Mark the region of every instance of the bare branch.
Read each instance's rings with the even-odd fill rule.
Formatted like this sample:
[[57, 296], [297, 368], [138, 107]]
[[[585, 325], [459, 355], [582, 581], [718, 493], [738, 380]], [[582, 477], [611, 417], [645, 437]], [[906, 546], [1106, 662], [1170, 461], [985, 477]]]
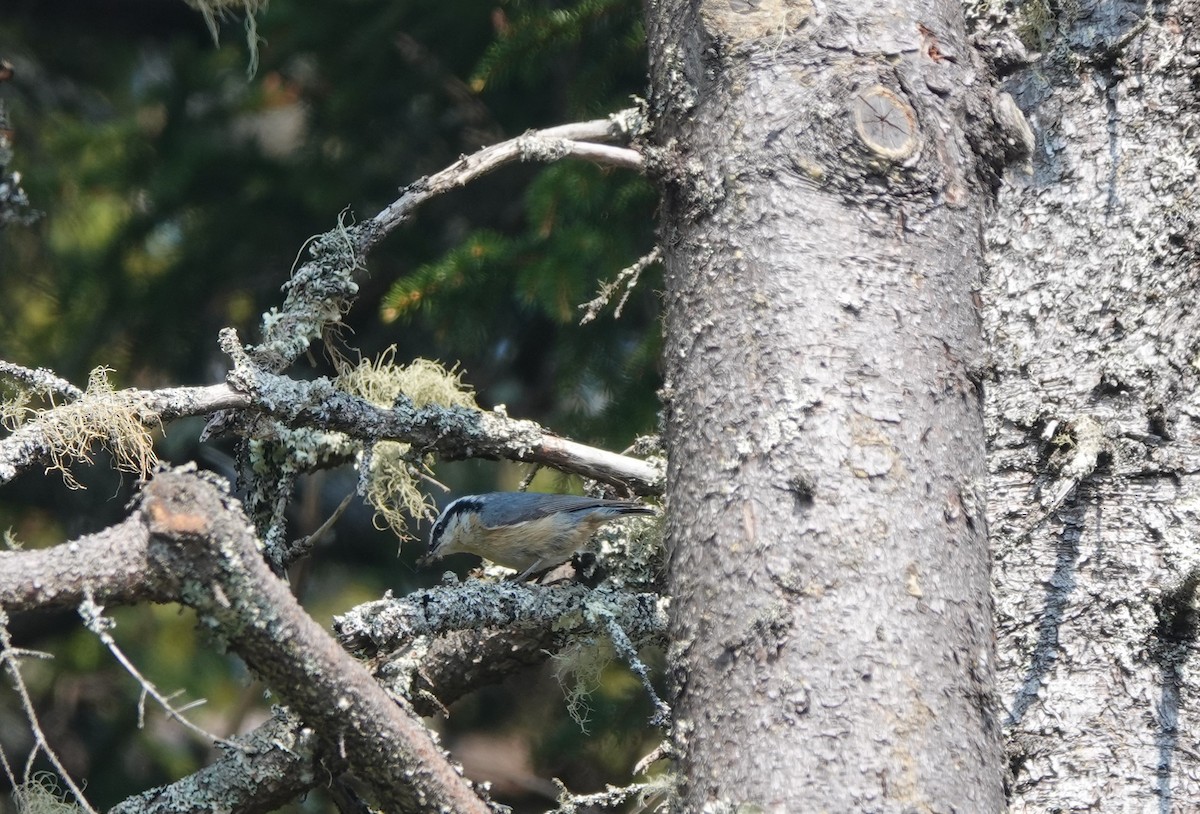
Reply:
[[650, 810], [651, 800], [659, 800], [670, 796], [673, 792], [671, 776], [665, 776], [643, 783], [637, 783], [624, 787], [607, 785], [605, 791], [596, 793], [575, 795], [559, 780], [555, 779], [555, 783], [559, 788], [558, 807], [546, 814], [581, 814], [604, 808], [617, 808], [631, 800], [637, 800], [639, 804], [635, 811], [640, 812]]
[[133, 663], [118, 646], [110, 631], [116, 624], [114, 620], [103, 615], [104, 607], [95, 602], [89, 590], [78, 610], [87, 628], [98, 637], [117, 661], [142, 687], [142, 699], [139, 703], [139, 730], [144, 726], [144, 699], [147, 694], [156, 701], [170, 718], [194, 733], [208, 743], [214, 742], [227, 746], [234, 746], [230, 742], [205, 730], [186, 717], [183, 712], [205, 702], [201, 699], [178, 709], [171, 703], [171, 699], [161, 693], [153, 683], [146, 679]]
[[72, 400], [79, 398], [83, 395], [83, 391], [66, 380], [59, 377], [51, 371], [43, 368], [32, 369], [12, 363], [0, 360], [0, 375], [19, 382], [33, 392], [42, 393], [52, 396], [56, 395]]
[[34, 757], [40, 751], [54, 768], [60, 779], [69, 789], [80, 809], [91, 814], [97, 814], [86, 799], [81, 788], [73, 780], [46, 739], [19, 668], [19, 660], [24, 657], [46, 657], [42, 654], [13, 647], [8, 627], [8, 615], [0, 609], [0, 660], [9, 674], [20, 701], [30, 729], [35, 741], [35, 745], [26, 763], [25, 780], [29, 780]]
[[119, 524], [97, 533], [46, 549], [23, 551], [0, 551], [0, 608], [9, 611], [19, 611], [58, 606], [73, 606], [83, 601], [89, 593], [98, 601], [122, 604], [129, 604], [139, 600], [166, 602], [174, 598], [167, 576], [149, 554], [149, 532], [140, 516], [134, 515]]
[[625, 290], [614, 312], [614, 316], [619, 318], [626, 302], [636, 287], [642, 272], [650, 265], [663, 259], [661, 247], [655, 248], [621, 271], [613, 281], [602, 283], [596, 298], [578, 307], [586, 312], [580, 321], [581, 325], [591, 322], [608, 303], [618, 288], [624, 283]]
[[650, 726], [667, 726], [671, 719], [671, 709], [658, 695], [651, 681], [649, 668], [638, 655], [637, 648], [622, 623], [627, 623], [627, 619], [619, 618], [612, 608], [601, 605], [594, 605], [586, 609], [584, 614], [590, 622], [602, 624], [608, 635], [618, 656], [624, 659], [632, 671], [640, 680], [655, 708], [655, 712], [650, 721]]
[[409, 218], [414, 210], [428, 199], [462, 186], [504, 165], [518, 161], [552, 161], [571, 156], [641, 171], [644, 165], [641, 156], [636, 150], [615, 148], [601, 149], [603, 145], [594, 143], [629, 139], [641, 125], [638, 111], [631, 109], [613, 115], [608, 118], [559, 126], [531, 132], [483, 149], [469, 156], [464, 156], [452, 166], [414, 182], [403, 189], [401, 197], [359, 228], [357, 235], [357, 250], [366, 253], [381, 239]]

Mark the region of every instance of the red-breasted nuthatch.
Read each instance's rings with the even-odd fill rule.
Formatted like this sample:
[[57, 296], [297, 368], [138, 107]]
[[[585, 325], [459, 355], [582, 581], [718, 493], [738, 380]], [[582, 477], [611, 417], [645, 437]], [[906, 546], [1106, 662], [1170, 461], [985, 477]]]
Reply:
[[585, 546], [594, 532], [605, 523], [625, 516], [653, 514], [653, 509], [636, 501], [600, 499], [567, 495], [519, 492], [495, 492], [461, 497], [447, 505], [435, 522], [431, 532], [428, 553], [421, 562], [426, 563], [454, 553], [474, 553], [505, 567], [520, 571], [520, 579], [563, 562]]

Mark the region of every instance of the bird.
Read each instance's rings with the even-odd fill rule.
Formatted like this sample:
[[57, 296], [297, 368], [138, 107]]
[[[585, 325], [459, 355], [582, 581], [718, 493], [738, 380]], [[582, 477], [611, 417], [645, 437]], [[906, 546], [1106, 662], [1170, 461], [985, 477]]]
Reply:
[[493, 492], [460, 497], [448, 504], [435, 521], [431, 532], [427, 555], [421, 560], [422, 565], [455, 553], [473, 553], [500, 565], [520, 571], [519, 580], [562, 563], [586, 545], [595, 531], [608, 522], [630, 516], [655, 514], [654, 509], [635, 500], [614, 500], [557, 494], [525, 492]]

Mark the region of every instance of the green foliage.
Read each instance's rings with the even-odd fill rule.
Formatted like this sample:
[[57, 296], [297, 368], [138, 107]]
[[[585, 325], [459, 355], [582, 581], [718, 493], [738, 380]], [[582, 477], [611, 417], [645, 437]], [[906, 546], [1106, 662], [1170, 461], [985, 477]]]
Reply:
[[556, 411], [549, 419], [552, 426], [626, 444], [635, 433], [654, 430], [653, 387], [656, 383], [659, 334], [654, 319], [656, 274], [645, 274], [629, 315], [621, 321], [601, 320], [579, 328], [579, 305], [592, 298], [601, 280], [612, 277], [652, 247], [653, 190], [644, 179], [606, 171], [587, 163], [563, 163], [547, 167], [530, 183], [524, 197], [526, 214], [522, 230], [505, 234], [489, 228], [477, 229], [445, 254], [396, 281], [382, 300], [383, 317], [412, 327], [427, 326], [461, 359], [484, 354], [504, 341], [522, 344], [538, 341], [530, 334], [545, 337], [546, 345], [539, 352], [548, 370]]
[[[394, 284], [383, 300], [384, 316], [389, 319], [408, 315], [416, 307], [441, 320], [463, 309], [495, 307], [498, 296], [564, 325], [579, 321], [578, 305], [592, 296], [600, 280], [630, 264], [653, 244], [640, 247], [626, 234], [613, 234], [609, 220], [624, 217], [626, 212], [649, 213], [654, 203], [653, 189], [641, 178], [616, 177], [593, 165], [560, 163], [547, 168], [529, 186], [525, 198], [526, 220], [523, 231], [508, 236], [489, 229], [479, 229], [434, 262], [426, 264]], [[645, 230], [637, 230], [646, 239]]]
[[[570, 113], [574, 115], [590, 115], [612, 111], [612, 105], [623, 105], [625, 101], [612, 99], [614, 93], [630, 93], [628, 85], [621, 85], [628, 66], [645, 66], [644, 32], [638, 6], [621, 0], [585, 0], [563, 7], [549, 7], [546, 3], [527, 0], [513, 0], [498, 11], [501, 21], [496, 39], [491, 43], [476, 67], [470, 84], [477, 90], [513, 83], [520, 83], [532, 89], [545, 88], [547, 78], [561, 73], [564, 61], [571, 64], [566, 95]], [[642, 92], [636, 85], [633, 92]]]

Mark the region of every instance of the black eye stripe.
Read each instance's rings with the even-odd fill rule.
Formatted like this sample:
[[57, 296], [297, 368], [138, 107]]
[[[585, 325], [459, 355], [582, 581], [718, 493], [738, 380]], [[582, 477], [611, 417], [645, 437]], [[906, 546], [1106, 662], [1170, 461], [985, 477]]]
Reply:
[[459, 498], [449, 504], [435, 523], [431, 531], [430, 538], [431, 545], [435, 545], [446, 531], [453, 519], [467, 512], [477, 512], [482, 508], [479, 500], [472, 496]]

